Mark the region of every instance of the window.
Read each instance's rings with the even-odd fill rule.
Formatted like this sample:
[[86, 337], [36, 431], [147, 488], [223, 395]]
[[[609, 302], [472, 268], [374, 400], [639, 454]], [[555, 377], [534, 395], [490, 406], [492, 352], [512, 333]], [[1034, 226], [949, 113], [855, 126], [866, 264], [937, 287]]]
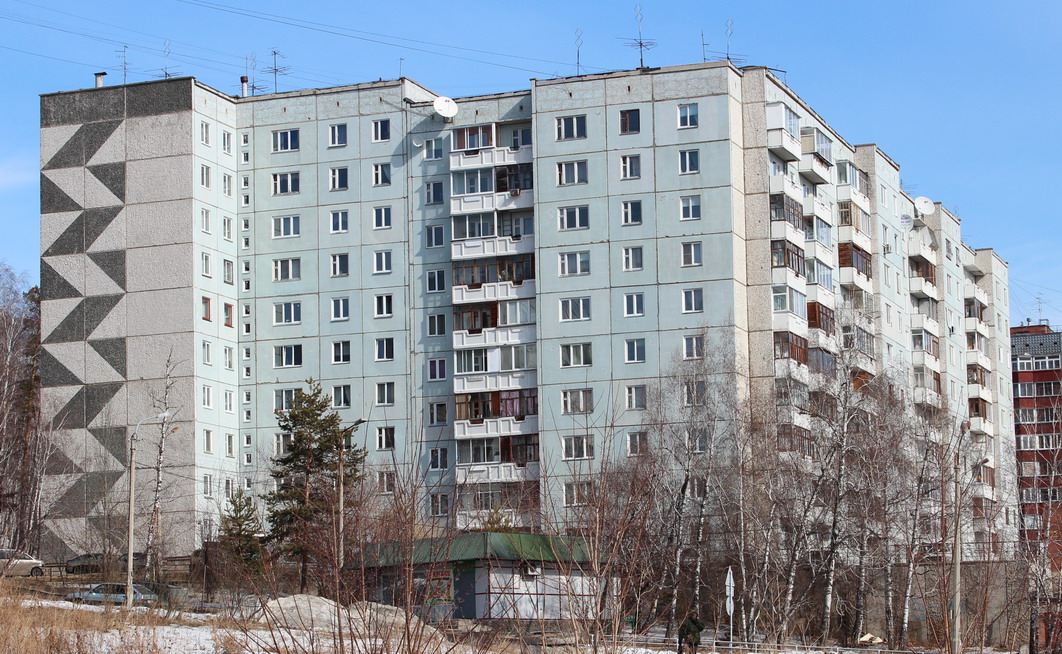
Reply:
[[424, 156], [425, 160], [438, 160], [443, 158], [443, 139], [439, 138], [435, 138], [433, 139], [426, 139], [424, 143]]
[[376, 427], [376, 450], [393, 450], [395, 447], [395, 440], [396, 428], [392, 426]]
[[563, 436], [563, 458], [568, 460], [573, 459], [583, 459], [594, 457], [593, 437], [589, 434], [578, 434]]
[[427, 183], [425, 189], [426, 187], [425, 203], [428, 205], [433, 205], [442, 204], [444, 201], [444, 197], [443, 182], [436, 181]]
[[222, 234], [224, 239], [228, 241], [233, 241], [233, 219], [225, 215], [222, 220]]
[[330, 258], [331, 276], [334, 277], [349, 276], [349, 255], [345, 253], [340, 254], [332, 254]]
[[448, 448], [444, 447], [436, 447], [430, 449], [429, 468], [431, 470], [444, 470], [448, 468]]
[[478, 169], [474, 170], [454, 172], [451, 176], [452, 194], [457, 195], [488, 193], [494, 191], [494, 174], [492, 169]]
[[430, 511], [432, 517], [444, 517], [449, 515], [450, 501], [449, 495], [445, 493], [432, 493], [430, 496]]
[[272, 151], [277, 152], [299, 150], [299, 129], [291, 129], [289, 130], [280, 130], [272, 132]]
[[589, 207], [584, 205], [575, 207], [563, 207], [558, 209], [559, 227], [561, 231], [567, 230], [586, 229], [589, 227]]
[[445, 292], [446, 288], [445, 275], [445, 270], [429, 270], [426, 275], [426, 288], [428, 293], [434, 293]]
[[374, 317], [378, 318], [385, 317], [389, 317], [393, 316], [393, 296], [390, 294], [386, 294], [382, 295], [376, 295], [374, 298]]
[[493, 130], [491, 125], [482, 125], [463, 128], [454, 130], [453, 135], [454, 150], [477, 150], [483, 148], [488, 148], [493, 146]]
[[707, 395], [707, 383], [703, 380], [688, 381], [683, 383], [683, 400], [685, 406], [702, 406], [706, 403]]
[[644, 363], [646, 360], [646, 347], [644, 338], [628, 339], [625, 342], [625, 363]]
[[274, 368], [296, 367], [302, 365], [302, 345], [297, 344], [295, 345], [290, 345], [274, 346]]
[[590, 273], [590, 255], [589, 251], [581, 251], [579, 252], [569, 252], [559, 254], [559, 276], [565, 276], [585, 275]]
[[200, 179], [201, 185], [205, 188], [211, 188], [211, 178], [212, 170], [209, 166], [205, 165], [200, 165], [200, 172], [201, 174]]
[[690, 174], [699, 172], [699, 150], [684, 150], [679, 152], [680, 158], [680, 174]]
[[621, 134], [632, 134], [640, 132], [640, 109], [629, 109], [627, 110], [620, 110], [619, 117]]
[[396, 487], [396, 473], [392, 471], [377, 471], [377, 478], [378, 492], [381, 494], [394, 494]]
[[295, 396], [297, 389], [279, 389], [274, 391], [274, 410], [289, 410], [294, 406]]
[[643, 385], [626, 386], [626, 408], [629, 410], [645, 410], [647, 405], [647, 387]]
[[702, 265], [702, 242], [689, 242], [687, 243], [682, 243], [681, 249], [682, 255], [682, 266], [698, 266]]
[[700, 359], [704, 357], [704, 335], [688, 335], [683, 337], [683, 353], [684, 359]]
[[332, 364], [349, 363], [351, 360], [351, 348], [350, 341], [337, 341], [332, 343]]
[[329, 147], [341, 147], [347, 145], [347, 124], [333, 124], [329, 126]]
[[206, 365], [212, 365], [212, 344], [207, 340], [202, 341], [201, 353], [202, 363]]
[[561, 186], [587, 183], [588, 179], [586, 161], [571, 161], [557, 163], [557, 184]]
[[445, 246], [445, 236], [444, 227], [441, 225], [431, 225], [426, 228], [426, 248], [437, 248]]
[[297, 280], [301, 278], [301, 260], [298, 258], [290, 258], [288, 259], [281, 259], [273, 260], [273, 281], [282, 281]]
[[222, 131], [222, 151], [228, 154], [231, 153], [232, 147], [232, 133], [227, 131]]
[[331, 320], [336, 321], [349, 319], [349, 298], [345, 297], [338, 298], [332, 298], [331, 303]]
[[680, 216], [680, 220], [698, 220], [701, 216], [701, 200], [700, 196], [684, 196], [680, 198], [680, 205], [681, 209]]
[[620, 159], [620, 173], [621, 179], [636, 179], [641, 177], [640, 170], [640, 155], [623, 155]]
[[205, 252], [201, 254], [201, 272], [202, 276], [207, 277], [212, 277], [211, 264], [211, 255]]
[[627, 455], [631, 457], [644, 455], [648, 453], [648, 437], [647, 432], [641, 431], [636, 432], [629, 432], [627, 435]]
[[390, 123], [389, 119], [381, 119], [372, 121], [372, 140], [375, 142], [382, 142], [390, 140]]
[[348, 167], [337, 167], [335, 168], [331, 168], [329, 177], [330, 181], [330, 190], [346, 190], [348, 187]]
[[201, 219], [201, 231], [208, 234], [212, 233], [212, 229], [211, 210], [206, 208], [202, 208], [200, 213]]
[[297, 214], [292, 216], [282, 216], [273, 218], [273, 233], [272, 238], [279, 238], [296, 237], [300, 235], [300, 218]]
[[393, 405], [395, 401], [395, 382], [382, 382], [376, 384], [376, 405], [380, 406], [389, 405]]
[[208, 385], [202, 385], [202, 406], [208, 409], [212, 408], [213, 404], [213, 390], [212, 386]]
[[387, 337], [385, 338], [379, 338], [375, 340], [375, 361], [390, 361], [394, 360], [394, 337]]
[[698, 106], [695, 102], [690, 104], [682, 104], [678, 105], [678, 128], [690, 128], [698, 126]]
[[234, 370], [234, 349], [226, 345], [223, 349], [223, 359], [224, 367], [229, 370]]
[[575, 389], [573, 390], [562, 390], [561, 395], [561, 406], [563, 414], [581, 414], [593, 412], [593, 394], [592, 389]]
[[428, 377], [429, 381], [435, 381], [444, 380], [447, 378], [446, 359], [442, 358], [428, 359]]
[[578, 298], [565, 298], [560, 300], [560, 321], [573, 321], [588, 320], [591, 318], [589, 297], [580, 297]]
[[205, 145], [210, 145], [210, 125], [207, 121], [202, 121], [200, 127], [200, 133], [201, 143]]
[[223, 306], [223, 322], [224, 326], [228, 327], [232, 327], [234, 324], [234, 306], [226, 302]]
[[443, 336], [447, 334], [446, 323], [446, 318], [445, 314], [428, 314], [428, 336]]
[[384, 274], [392, 272], [392, 252], [389, 250], [374, 251], [374, 259], [373, 274]]
[[771, 264], [772, 268], [788, 268], [796, 274], [800, 276], [804, 276], [805, 253], [803, 249], [792, 243], [787, 240], [775, 240], [771, 242]]
[[686, 313], [703, 311], [703, 289], [698, 288], [694, 289], [683, 289], [683, 307], [682, 311]]
[[233, 179], [231, 175], [223, 173], [222, 176], [222, 191], [225, 196], [231, 197], [233, 192]]
[[296, 324], [301, 322], [301, 302], [286, 302], [274, 304], [274, 316], [273, 325], [290, 324]]
[[514, 300], [501, 303], [499, 308], [498, 323], [501, 325], [507, 325], [530, 324], [535, 322], [536, 318], [536, 302], [533, 298], [524, 300]]
[[338, 210], [330, 212], [330, 229], [331, 233], [346, 233], [349, 229], [349, 218], [348, 211], [344, 210]]
[[644, 316], [644, 293], [628, 293], [624, 295], [624, 317], [631, 317]]
[[784, 285], [772, 286], [773, 302], [773, 312], [778, 313], [789, 312], [806, 319], [808, 316], [806, 295], [790, 287]]
[[561, 367], [571, 367], [588, 366], [592, 365], [592, 352], [590, 343], [579, 343], [577, 344], [562, 344], [560, 347]]
[[638, 225], [642, 224], [642, 202], [639, 200], [623, 201], [621, 205], [621, 225]]
[[373, 164], [372, 184], [375, 186], [386, 186], [391, 184], [391, 163], [380, 163], [378, 164]]
[[429, 404], [429, 424], [435, 426], [448, 424], [448, 407], [447, 403], [443, 402], [441, 403], [433, 403]]
[[501, 349], [501, 371], [534, 369], [537, 368], [537, 346], [533, 343], [528, 344], [524, 344], [504, 346]]
[[564, 487], [564, 505], [567, 507], [581, 506], [588, 503], [591, 493], [591, 483], [587, 481], [579, 482], [565, 482]]
[[557, 140], [566, 140], [586, 138], [586, 115], [573, 116], [559, 117], [556, 120], [556, 136]]
[[808, 364], [808, 343], [806, 339], [789, 332], [774, 332], [774, 349], [775, 359], [792, 359], [800, 363]]
[[643, 269], [643, 249], [638, 245], [633, 247], [624, 247], [622, 251], [622, 265], [624, 271], [634, 271]]
[[211, 299], [206, 297], [201, 297], [201, 311], [202, 319], [206, 321], [211, 321]]
[[515, 150], [519, 149], [519, 148], [532, 145], [532, 130], [529, 128], [514, 128], [512, 131], [511, 148]]
[[272, 174], [272, 194], [276, 195], [295, 194], [299, 193], [300, 183], [300, 176], [299, 172], [287, 172], [283, 173], [276, 173]]

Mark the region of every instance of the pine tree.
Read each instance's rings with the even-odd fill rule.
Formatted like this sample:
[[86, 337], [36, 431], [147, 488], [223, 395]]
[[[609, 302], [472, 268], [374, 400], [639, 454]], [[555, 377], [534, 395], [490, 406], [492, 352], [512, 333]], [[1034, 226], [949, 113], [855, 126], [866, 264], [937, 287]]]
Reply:
[[228, 506], [221, 520], [220, 531], [220, 542], [222, 547], [241, 567], [240, 572], [247, 576], [254, 578], [262, 571], [264, 550], [259, 539], [259, 535], [262, 527], [260, 519], [252, 497], [244, 493], [242, 489], [238, 489], [228, 500]]
[[[323, 392], [319, 383], [310, 378], [308, 393], [297, 389], [290, 408], [276, 412], [279, 427], [285, 438], [284, 446], [278, 456], [274, 458], [272, 476], [277, 482], [277, 489], [266, 496], [270, 529], [267, 538], [284, 552], [300, 557], [300, 590], [305, 590], [309, 557], [316, 553], [321, 555], [321, 544], [329, 541], [336, 509], [340, 452], [346, 447], [358, 424], [342, 427], [341, 416], [331, 408], [331, 400]], [[344, 452], [344, 487], [350, 489], [359, 478], [366, 452], [360, 448], [350, 448]]]

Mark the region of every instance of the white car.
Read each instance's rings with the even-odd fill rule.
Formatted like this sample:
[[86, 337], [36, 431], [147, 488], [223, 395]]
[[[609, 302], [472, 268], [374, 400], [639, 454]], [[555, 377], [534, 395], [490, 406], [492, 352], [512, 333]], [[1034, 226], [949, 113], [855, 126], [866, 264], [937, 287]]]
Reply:
[[43, 571], [44, 562], [20, 551], [7, 549], [2, 549], [0, 552], [0, 576], [28, 576], [39, 577], [43, 575]]

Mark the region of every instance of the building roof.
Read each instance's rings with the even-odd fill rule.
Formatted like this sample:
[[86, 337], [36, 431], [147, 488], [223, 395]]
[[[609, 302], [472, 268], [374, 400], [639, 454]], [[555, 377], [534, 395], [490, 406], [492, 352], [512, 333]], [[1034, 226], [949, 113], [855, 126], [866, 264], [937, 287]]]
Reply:
[[1031, 324], [1015, 326], [1011, 330], [1011, 338], [1012, 354], [1016, 356], [1057, 354], [1062, 353], [1062, 332], [1052, 331], [1048, 324]]
[[[570, 537], [520, 533], [477, 532], [460, 534], [456, 536], [415, 540], [411, 553], [401, 543], [391, 542], [380, 544], [375, 551], [367, 553], [364, 564], [368, 567], [388, 567], [401, 563], [421, 564], [489, 559], [498, 560], [540, 562], [585, 562], [589, 560], [585, 540]], [[353, 568], [361, 563], [347, 565]]]

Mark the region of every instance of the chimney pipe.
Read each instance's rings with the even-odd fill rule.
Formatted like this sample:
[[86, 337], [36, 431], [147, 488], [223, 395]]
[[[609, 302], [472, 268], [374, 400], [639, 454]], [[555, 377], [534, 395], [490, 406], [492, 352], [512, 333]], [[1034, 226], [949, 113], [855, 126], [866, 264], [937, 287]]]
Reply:
[[247, 97], [248, 93], [248, 76], [245, 75], [240, 77], [241, 81], [242, 97]]
[[107, 72], [96, 72], [95, 75], [95, 87], [100, 88], [104, 87], [104, 78], [107, 74]]

